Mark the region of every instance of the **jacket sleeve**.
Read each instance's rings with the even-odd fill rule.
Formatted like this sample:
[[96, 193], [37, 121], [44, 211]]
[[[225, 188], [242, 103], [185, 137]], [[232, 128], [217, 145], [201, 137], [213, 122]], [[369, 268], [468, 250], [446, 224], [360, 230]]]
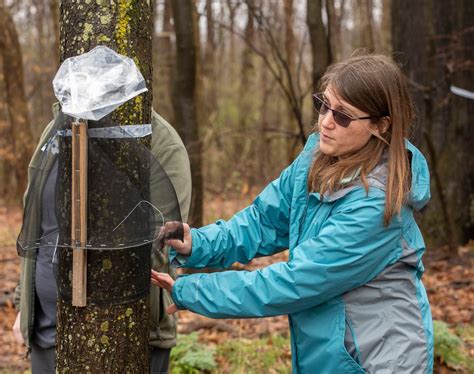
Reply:
[[342, 206], [335, 207], [334, 213], [323, 225], [318, 235], [302, 242], [292, 251], [288, 262], [276, 263], [256, 271], [230, 271], [221, 273], [188, 275], [178, 279], [173, 288], [173, 298], [178, 308], [187, 309], [203, 315], [215, 318], [250, 317], [261, 317], [295, 313], [325, 302], [350, 290], [365, 284], [375, 277], [389, 264], [394, 262], [400, 255], [401, 218], [394, 216], [389, 227], [385, 228], [383, 223], [384, 205], [384, 195], [382, 191], [366, 196], [364, 189], [349, 193], [351, 199]]
[[192, 253], [189, 257], [178, 255], [172, 248], [170, 253], [172, 263], [189, 268], [201, 268], [206, 267], [225, 268], [231, 266], [233, 262], [247, 263], [255, 257], [271, 255], [287, 248], [289, 244], [289, 233], [290, 211], [295, 175], [295, 170], [298, 166], [300, 156], [287, 168], [283, 171], [279, 178], [270, 183], [260, 194], [250, 206], [237, 213], [228, 221], [220, 220], [215, 223], [199, 229], [192, 229]]

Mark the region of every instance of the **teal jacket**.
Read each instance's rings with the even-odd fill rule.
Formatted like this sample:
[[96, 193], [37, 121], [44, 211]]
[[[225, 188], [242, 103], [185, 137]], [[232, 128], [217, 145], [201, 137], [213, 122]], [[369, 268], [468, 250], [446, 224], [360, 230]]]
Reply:
[[220, 273], [187, 275], [178, 278], [173, 288], [172, 297], [177, 306], [213, 318], [238, 318], [288, 315], [291, 334], [293, 373], [431, 373], [433, 364], [433, 329], [428, 299], [421, 280], [423, 269], [421, 258], [426, 247], [412, 212], [422, 208], [430, 198], [428, 167], [422, 154], [407, 141], [406, 145], [411, 159], [412, 185], [409, 202], [386, 228], [383, 223], [387, 166], [380, 163], [368, 177], [369, 193], [357, 179], [343, 189], [324, 196], [307, 192], [307, 177], [311, 163], [319, 145], [319, 135], [311, 135], [300, 156], [246, 208], [229, 220], [192, 230], [192, 252], [190, 257], [184, 258], [171, 251], [171, 261], [193, 268], [212, 267], [227, 268], [234, 262], [245, 263], [256, 257], [267, 256], [289, 248], [289, 259], [255, 271], [229, 271]]

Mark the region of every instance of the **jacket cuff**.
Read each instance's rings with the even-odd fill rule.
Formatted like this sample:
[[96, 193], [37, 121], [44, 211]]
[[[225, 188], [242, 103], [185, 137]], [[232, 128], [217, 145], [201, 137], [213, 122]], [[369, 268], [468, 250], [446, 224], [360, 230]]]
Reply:
[[173, 301], [179, 310], [183, 310], [187, 309], [180, 300], [180, 299], [182, 295], [182, 291], [184, 283], [184, 276], [179, 276], [175, 282], [172, 289], [171, 296]]

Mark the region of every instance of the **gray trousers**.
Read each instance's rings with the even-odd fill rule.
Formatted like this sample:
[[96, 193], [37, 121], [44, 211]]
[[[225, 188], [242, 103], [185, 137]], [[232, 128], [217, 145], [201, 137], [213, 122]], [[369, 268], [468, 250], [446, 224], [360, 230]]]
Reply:
[[[32, 374], [55, 374], [55, 347], [45, 349], [37, 345], [33, 342], [30, 356], [32, 369]], [[168, 373], [170, 356], [171, 349], [163, 349], [152, 347], [150, 347], [151, 362], [150, 369], [150, 374], [164, 374]]]

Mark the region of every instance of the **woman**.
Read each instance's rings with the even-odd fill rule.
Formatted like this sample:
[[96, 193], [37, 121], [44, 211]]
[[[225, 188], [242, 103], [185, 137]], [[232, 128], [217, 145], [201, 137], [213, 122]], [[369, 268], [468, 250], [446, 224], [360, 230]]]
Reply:
[[184, 240], [166, 240], [175, 250], [171, 258], [186, 267], [229, 267], [233, 262], [248, 263], [253, 257], [268, 256], [289, 247], [289, 262], [273, 264], [260, 270], [187, 275], [174, 282], [168, 276], [153, 272], [152, 282], [171, 291], [175, 305], [169, 308], [168, 312], [185, 309], [214, 318], [238, 318], [288, 315], [291, 334], [293, 369], [294, 373], [431, 373], [433, 360], [433, 329], [428, 299], [421, 281], [423, 270], [421, 257], [425, 249], [423, 239], [413, 217], [413, 211], [422, 208], [430, 198], [427, 163], [421, 153], [405, 139], [414, 114], [405, 80], [398, 66], [388, 57], [372, 55], [353, 58], [330, 67], [322, 79], [322, 93], [313, 96], [315, 108], [319, 113], [316, 134], [311, 135], [300, 156], [246, 208], [227, 221], [220, 221], [200, 229], [185, 228]]

